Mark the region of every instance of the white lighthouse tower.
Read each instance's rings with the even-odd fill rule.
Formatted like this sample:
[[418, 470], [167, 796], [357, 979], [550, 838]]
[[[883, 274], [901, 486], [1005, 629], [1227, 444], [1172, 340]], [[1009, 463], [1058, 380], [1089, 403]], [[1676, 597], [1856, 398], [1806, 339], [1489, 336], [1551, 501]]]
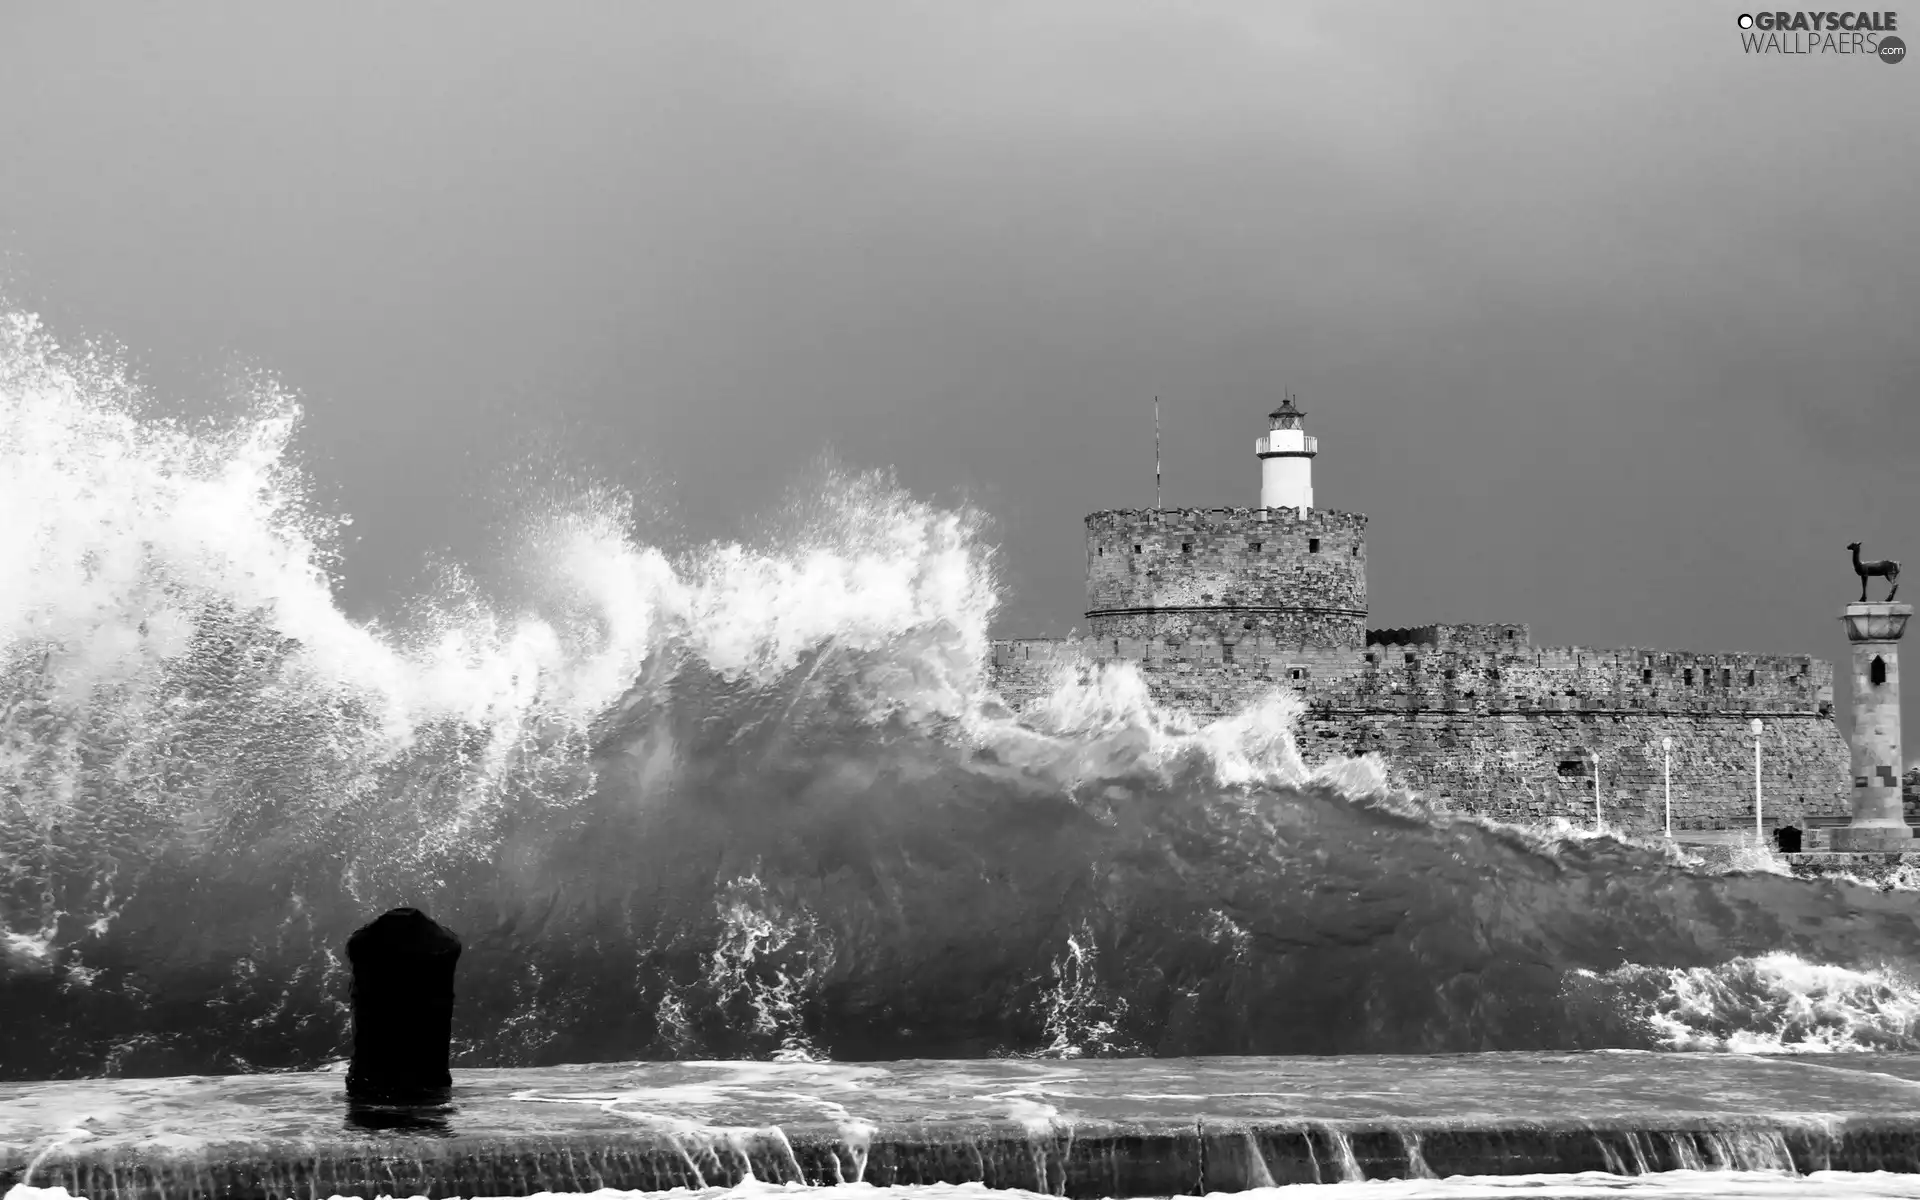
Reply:
[[1303, 413], [1296, 407], [1294, 397], [1288, 396], [1270, 415], [1270, 431], [1257, 442], [1258, 455], [1262, 462], [1261, 507], [1266, 508], [1289, 507], [1304, 510], [1314, 507], [1310, 465], [1317, 452], [1317, 439], [1304, 433], [1302, 426]]

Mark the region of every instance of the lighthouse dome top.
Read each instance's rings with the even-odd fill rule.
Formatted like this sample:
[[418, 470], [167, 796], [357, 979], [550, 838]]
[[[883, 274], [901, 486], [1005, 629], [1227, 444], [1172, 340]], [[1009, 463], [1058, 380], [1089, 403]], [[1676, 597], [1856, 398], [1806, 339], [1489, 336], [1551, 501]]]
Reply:
[[1295, 398], [1288, 394], [1277, 408], [1269, 414], [1271, 429], [1302, 429], [1303, 410], [1298, 409]]

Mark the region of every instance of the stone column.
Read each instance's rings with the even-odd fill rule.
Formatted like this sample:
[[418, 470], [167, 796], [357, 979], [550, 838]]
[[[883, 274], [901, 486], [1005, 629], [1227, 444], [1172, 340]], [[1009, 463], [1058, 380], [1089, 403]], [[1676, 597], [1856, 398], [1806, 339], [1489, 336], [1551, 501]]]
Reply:
[[1832, 848], [1837, 851], [1910, 851], [1916, 848], [1902, 809], [1899, 682], [1897, 648], [1913, 606], [1899, 603], [1858, 603], [1848, 605], [1842, 616], [1851, 646], [1852, 808], [1850, 825], [1832, 832]]

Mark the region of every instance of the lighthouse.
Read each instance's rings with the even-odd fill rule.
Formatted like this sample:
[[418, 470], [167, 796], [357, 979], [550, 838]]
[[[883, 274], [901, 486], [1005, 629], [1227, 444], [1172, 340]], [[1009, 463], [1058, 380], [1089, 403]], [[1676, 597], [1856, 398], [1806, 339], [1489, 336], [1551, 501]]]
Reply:
[[1262, 463], [1261, 507], [1266, 508], [1292, 508], [1306, 510], [1314, 507], [1310, 465], [1317, 452], [1317, 439], [1305, 434], [1302, 425], [1303, 414], [1296, 406], [1294, 397], [1290, 395], [1270, 415], [1270, 430], [1256, 442], [1258, 455]]

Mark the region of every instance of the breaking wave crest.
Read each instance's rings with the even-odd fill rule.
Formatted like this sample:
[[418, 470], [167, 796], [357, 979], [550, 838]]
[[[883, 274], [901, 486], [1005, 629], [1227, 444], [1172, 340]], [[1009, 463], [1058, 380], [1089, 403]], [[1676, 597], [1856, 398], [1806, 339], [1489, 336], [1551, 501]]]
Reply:
[[1920, 992], [1907, 971], [1888, 967], [1859, 969], [1811, 963], [1791, 955], [1777, 953], [1740, 958], [1711, 967], [1667, 968], [1628, 965], [1603, 974], [1580, 972], [1583, 983], [1617, 993], [1622, 1007], [1642, 1020], [1664, 1046], [1683, 1051], [1727, 1050], [1748, 1053], [1820, 1053], [1910, 1050], [1920, 1041]]
[[1913, 918], [1894, 896], [1755, 873], [1699, 875], [1658, 846], [1497, 826], [1392, 790], [1377, 758], [1306, 766], [1291, 740], [1297, 706], [1284, 694], [1213, 724], [1158, 709], [1128, 666], [1070, 667], [1028, 712], [1010, 713], [983, 678], [995, 577], [978, 515], [919, 502], [882, 475], [836, 474], [779, 516], [777, 537], [669, 553], [635, 536], [629, 497], [609, 487], [523, 506], [509, 556], [485, 577], [454, 569], [395, 620], [358, 623], [334, 602], [332, 572], [345, 519], [320, 512], [290, 453], [301, 414], [292, 395], [256, 379], [248, 415], [218, 427], [163, 421], [111, 354], [62, 351], [31, 316], [8, 311], [0, 328], [0, 784], [0, 1070], [10, 1075], [193, 1072], [315, 1066], [345, 1052], [345, 935], [386, 906], [415, 903], [463, 935], [456, 1061], [475, 1066], [654, 1057], [828, 1057], [1349, 1052], [1719, 1044], [1916, 1046], [1901, 969], [1920, 947]]

